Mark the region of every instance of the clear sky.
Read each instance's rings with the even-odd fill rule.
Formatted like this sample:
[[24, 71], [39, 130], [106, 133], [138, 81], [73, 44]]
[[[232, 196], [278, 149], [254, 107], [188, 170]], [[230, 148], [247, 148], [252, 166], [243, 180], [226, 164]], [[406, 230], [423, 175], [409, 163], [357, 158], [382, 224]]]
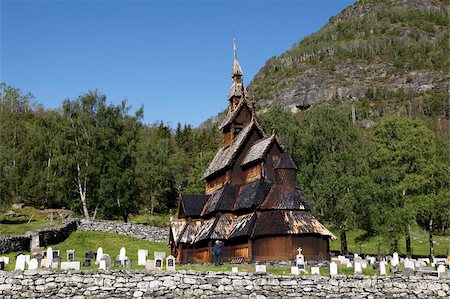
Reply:
[[87, 91], [96, 89], [107, 96], [108, 102], [117, 103], [126, 98], [133, 109], [144, 106], [144, 122], [151, 123], [162, 120], [174, 127], [178, 122], [191, 124], [195, 126], [227, 107], [227, 94], [231, 80], [233, 30], [237, 39], [238, 58], [244, 73], [244, 81], [246, 86], [270, 57], [281, 54], [304, 37], [320, 29], [330, 18], [355, 1], [345, 0], [277, 1], [101, 1], [23, 1], [1, 0], [0, 81], [33, 94], [38, 102], [49, 108], [59, 107], [66, 98], [73, 99]]

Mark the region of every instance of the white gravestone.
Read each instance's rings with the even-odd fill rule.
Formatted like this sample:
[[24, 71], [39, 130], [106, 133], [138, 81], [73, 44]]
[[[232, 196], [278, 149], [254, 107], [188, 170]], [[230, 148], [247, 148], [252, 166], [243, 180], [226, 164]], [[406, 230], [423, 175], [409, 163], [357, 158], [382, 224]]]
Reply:
[[28, 264], [31, 258], [30, 255], [25, 255], [25, 260], [26, 264]]
[[146, 258], [148, 255], [148, 250], [140, 249], [138, 251], [138, 265], [143, 266], [145, 266], [146, 262]]
[[55, 259], [52, 260], [51, 269], [58, 269], [59, 264], [59, 260]]
[[338, 275], [338, 270], [337, 263], [333, 262], [331, 262], [330, 265], [330, 276], [333, 276]]
[[442, 272], [443, 274], [446, 270], [445, 271], [445, 266], [441, 264], [437, 266], [438, 277], [442, 276], [441, 275]]
[[34, 258], [33, 259], [32, 258], [28, 264], [28, 270], [34, 270], [38, 269], [38, 260]]
[[361, 263], [362, 268], [365, 269], [367, 268], [367, 263], [364, 259]]
[[100, 246], [97, 250], [96, 263], [99, 263], [101, 259], [103, 256], [103, 248], [101, 247]]
[[238, 272], [238, 267], [232, 267], [232, 273], [238, 273], [239, 271]]
[[414, 270], [415, 270], [415, 266], [413, 261], [405, 259], [404, 262], [404, 267], [407, 268]]
[[4, 257], [0, 257], [0, 261], [2, 261], [6, 264], [4, 265], [9, 264], [9, 257], [8, 257], [2, 256]]
[[295, 275], [299, 275], [299, 268], [296, 266], [291, 266], [291, 274]]
[[61, 270], [67, 270], [71, 269], [76, 270], [80, 270], [80, 263], [79, 261], [77, 262], [61, 262]]
[[106, 260], [100, 260], [99, 263], [99, 270], [106, 270]]
[[50, 268], [52, 265], [53, 255], [53, 251], [51, 247], [49, 247], [46, 252], [46, 260], [45, 267]]
[[155, 270], [155, 261], [153, 260], [146, 260], [145, 267], [146, 270], [148, 271]]
[[311, 274], [314, 275], [320, 275], [320, 268], [318, 267], [311, 267]]
[[126, 250], [123, 246], [120, 250], [119, 256], [119, 260], [121, 261], [122, 266], [125, 266], [125, 261], [127, 260], [126, 251]]
[[175, 271], [175, 257], [171, 255], [169, 255], [166, 260], [166, 270], [173, 271]]
[[296, 256], [296, 264], [299, 270], [299, 271], [304, 272], [306, 271], [305, 263], [303, 254], [302, 253], [302, 248], [300, 247], [297, 248], [298, 254]]
[[384, 261], [381, 261], [379, 267], [380, 265], [380, 275], [386, 275], [386, 265]]
[[393, 257], [391, 261], [391, 266], [393, 267], [397, 267], [399, 263], [399, 257], [397, 252], [394, 252], [393, 255]]
[[160, 257], [156, 257], [154, 261], [155, 261], [155, 269], [160, 270], [162, 270], [163, 264], [163, 259]]
[[25, 263], [26, 263], [25, 259], [25, 255], [22, 254], [16, 257], [16, 259], [15, 270], [19, 270], [24, 271], [25, 269]]
[[355, 262], [354, 273], [355, 274], [362, 274], [362, 268], [361, 263], [357, 262]]
[[346, 264], [347, 268], [352, 268], [352, 264], [353, 263], [349, 262]]
[[266, 265], [255, 265], [255, 272], [260, 273], [266, 273]]

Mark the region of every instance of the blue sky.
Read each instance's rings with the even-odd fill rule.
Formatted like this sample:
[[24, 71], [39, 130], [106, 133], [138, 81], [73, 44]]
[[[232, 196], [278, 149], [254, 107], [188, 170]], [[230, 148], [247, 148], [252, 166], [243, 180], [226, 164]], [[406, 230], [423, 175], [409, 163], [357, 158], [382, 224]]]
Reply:
[[96, 89], [107, 96], [109, 102], [118, 103], [125, 97], [134, 110], [144, 105], [144, 122], [151, 123], [161, 120], [173, 126], [178, 122], [191, 124], [195, 126], [227, 107], [227, 94], [231, 80], [233, 30], [237, 39], [238, 57], [244, 73], [244, 81], [246, 86], [270, 57], [279, 55], [304, 37], [320, 29], [329, 19], [354, 2], [345, 0], [277, 1], [82, 1], [23, 1], [1, 0], [1, 26], [0, 81], [33, 94], [38, 102], [49, 108], [58, 108], [67, 97], [73, 99], [87, 91]]

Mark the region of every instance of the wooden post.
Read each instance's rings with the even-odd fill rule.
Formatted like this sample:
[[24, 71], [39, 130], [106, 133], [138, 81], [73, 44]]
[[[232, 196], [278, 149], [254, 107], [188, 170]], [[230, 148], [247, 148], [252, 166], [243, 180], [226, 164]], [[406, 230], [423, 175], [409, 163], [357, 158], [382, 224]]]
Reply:
[[213, 241], [211, 240], [209, 240], [208, 245], [208, 255], [209, 255], [208, 259], [209, 263], [213, 263], [213, 252], [212, 248], [213, 246]]

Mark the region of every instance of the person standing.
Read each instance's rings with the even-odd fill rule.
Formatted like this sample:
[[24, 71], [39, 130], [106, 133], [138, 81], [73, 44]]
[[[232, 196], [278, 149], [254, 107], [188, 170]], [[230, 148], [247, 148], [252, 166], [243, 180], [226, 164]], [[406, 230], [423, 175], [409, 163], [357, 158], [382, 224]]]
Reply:
[[222, 264], [221, 261], [222, 250], [224, 246], [224, 242], [217, 240], [216, 240], [213, 246], [213, 261], [215, 266], [221, 265]]

